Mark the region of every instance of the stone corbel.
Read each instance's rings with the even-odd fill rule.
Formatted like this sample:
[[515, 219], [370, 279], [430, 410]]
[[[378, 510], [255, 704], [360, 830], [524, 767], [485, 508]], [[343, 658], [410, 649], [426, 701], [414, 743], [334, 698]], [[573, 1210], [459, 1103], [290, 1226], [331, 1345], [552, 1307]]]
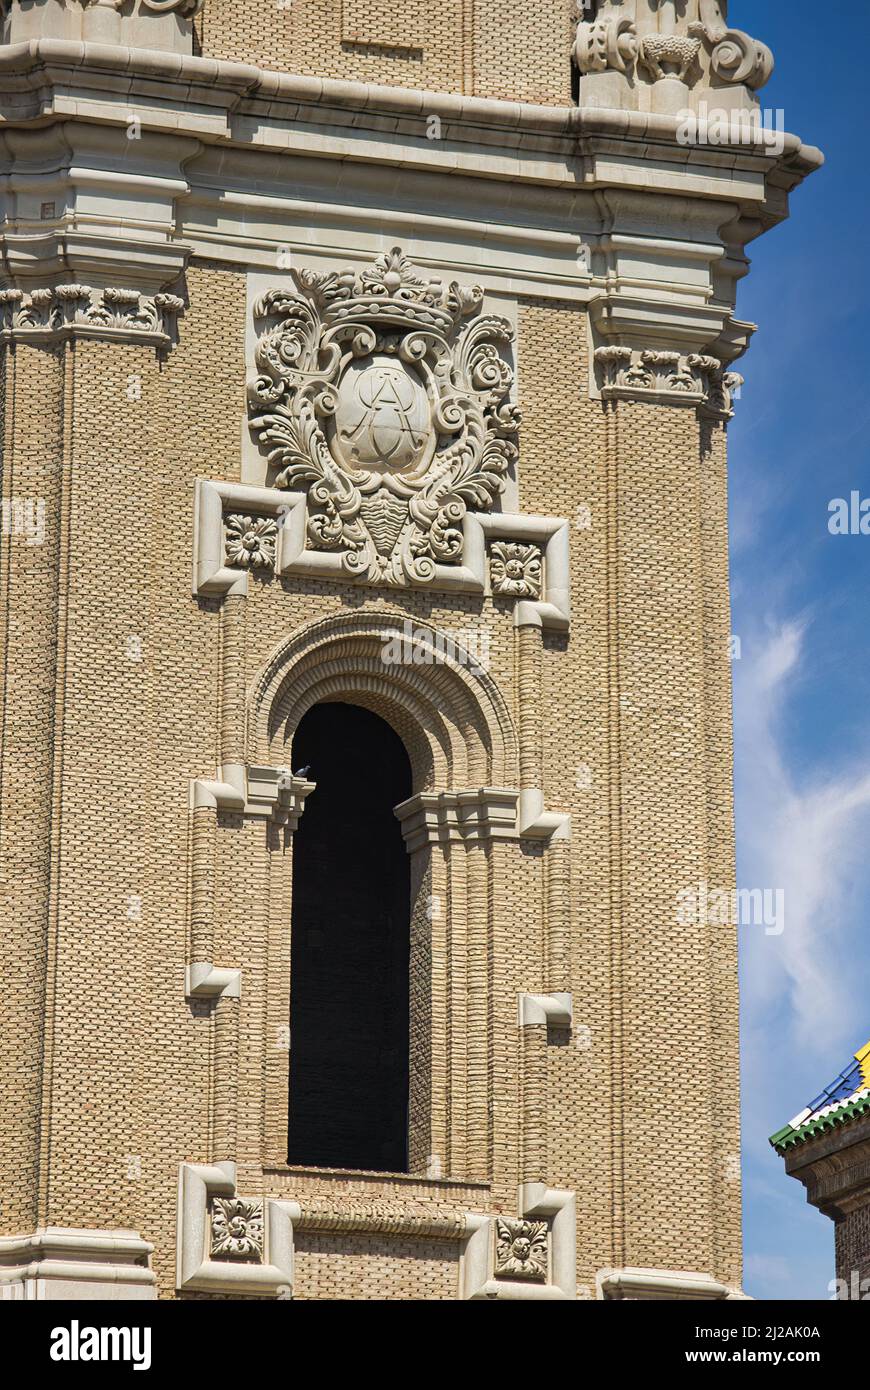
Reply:
[[408, 852], [413, 853], [428, 844], [444, 844], [454, 842], [479, 843], [489, 840], [515, 841], [521, 838], [561, 840], [570, 838], [570, 813], [545, 812], [543, 793], [537, 790], [521, 791], [506, 789], [481, 788], [475, 790], [419, 793], [393, 809], [399, 821]]
[[297, 1203], [265, 1198], [240, 1198], [236, 1191], [236, 1167], [231, 1161], [210, 1165], [182, 1163], [179, 1173], [177, 1226], [177, 1263], [176, 1284], [179, 1292], [192, 1291], [292, 1298], [294, 1271], [293, 1223], [302, 1215]]
[[576, 1198], [573, 1192], [550, 1189], [541, 1183], [522, 1184], [519, 1193], [519, 1217], [492, 1217], [470, 1212], [466, 1217], [466, 1239], [461, 1260], [461, 1299], [478, 1301], [563, 1301], [576, 1299]]
[[481, 788], [476, 790], [420, 793], [397, 806], [393, 811], [399, 820], [408, 853], [413, 853], [428, 844], [457, 842], [480, 843], [489, 840], [516, 840], [518, 836], [518, 810], [520, 792], [490, 788]]

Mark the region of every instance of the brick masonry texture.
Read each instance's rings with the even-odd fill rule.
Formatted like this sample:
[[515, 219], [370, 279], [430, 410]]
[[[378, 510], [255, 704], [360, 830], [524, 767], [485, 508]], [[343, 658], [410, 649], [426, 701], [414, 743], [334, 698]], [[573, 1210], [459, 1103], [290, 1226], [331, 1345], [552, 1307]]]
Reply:
[[[9, 590], [4, 619], [3, 849], [13, 869], [5, 902], [16, 988], [2, 997], [11, 1068], [3, 1071], [3, 1234], [49, 1225], [134, 1228], [153, 1243], [162, 1297], [175, 1293], [175, 1186], [179, 1162], [237, 1161], [239, 1192], [299, 1200], [298, 1298], [455, 1298], [462, 1212], [516, 1212], [516, 1184], [531, 1177], [578, 1192], [578, 1282], [589, 1291], [600, 1268], [634, 1264], [704, 1271], [728, 1283], [740, 1282], [739, 1196], [728, 1159], [737, 1152], [736, 966], [733, 930], [675, 923], [677, 892], [702, 880], [727, 888], [733, 880], [724, 433], [703, 433], [693, 411], [644, 404], [605, 406], [589, 397], [586, 320], [577, 306], [527, 298], [519, 303], [520, 509], [571, 520], [573, 627], [569, 636], [532, 632], [522, 655], [508, 600], [300, 580], [252, 582], [246, 601], [190, 598], [194, 482], [197, 476], [237, 480], [244, 401], [245, 280], [242, 275], [199, 261], [188, 270], [189, 302], [178, 345], [162, 360], [143, 347], [83, 342], [60, 353], [22, 347], [4, 357], [4, 491], [47, 498], [47, 545], [4, 544]], [[256, 681], [279, 647], [316, 622], [391, 614], [448, 629], [487, 628], [491, 674], [519, 731], [519, 657], [537, 663], [541, 725], [522, 757], [540, 763], [546, 807], [572, 813], [571, 851], [508, 843], [418, 851], [412, 862], [412, 1176], [380, 1177], [285, 1167], [291, 837], [256, 820], [205, 812], [205, 853], [213, 891], [213, 960], [243, 970], [243, 998], [191, 1004], [183, 998], [190, 918], [188, 779], [212, 776], [221, 759], [221, 710], [237, 708], [221, 685], [222, 653], [231, 651], [248, 717], [247, 760], [285, 763], [291, 731], [279, 720], [262, 736], [252, 716]], [[467, 787], [469, 760], [484, 783], [472, 723], [444, 708], [445, 740], [417, 785]], [[576, 1023], [571, 1039], [520, 1038], [517, 994], [571, 989]], [[269, 24], [306, 22], [305, 44], [338, 55], [339, 6], [312, 4], [280, 12], [269, 2]], [[255, 52], [225, 54], [264, 62], [266, 5], [243, 6]], [[411, 723], [382, 692], [357, 697], [410, 739]], [[382, 7], [359, 0], [341, 22], [374, 25]], [[437, 739], [432, 724], [409, 750], [419, 772]], [[449, 88], [437, 41], [426, 81]], [[240, 9], [211, 0], [208, 23], [219, 26]], [[520, 760], [514, 751], [501, 774], [516, 787]], [[443, 1176], [425, 1177], [433, 1154]], [[546, 71], [527, 51], [522, 66]], [[539, 7], [549, 23], [563, 8]]]
[[246, 62], [281, 71], [389, 85], [557, 105], [571, 101], [570, 44], [575, 7], [572, 0], [545, 0], [533, 7], [518, 7], [509, 0], [419, 0], [296, 0], [282, 5], [279, 0], [209, 0], [196, 25], [202, 52], [207, 56]]

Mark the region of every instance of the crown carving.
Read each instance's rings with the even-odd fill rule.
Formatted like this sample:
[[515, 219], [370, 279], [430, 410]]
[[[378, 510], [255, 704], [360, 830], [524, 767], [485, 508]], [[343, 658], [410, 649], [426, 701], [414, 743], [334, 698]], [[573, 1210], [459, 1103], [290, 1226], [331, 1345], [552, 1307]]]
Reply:
[[449, 334], [455, 331], [461, 320], [479, 307], [484, 293], [480, 287], [462, 288], [455, 283], [446, 284], [439, 279], [425, 280], [418, 275], [398, 246], [376, 258], [373, 265], [364, 269], [318, 274], [310, 270], [292, 271], [293, 278], [299, 289], [321, 312], [325, 325], [330, 326], [358, 318], [410, 331], [416, 329], [427, 331], [434, 329]]

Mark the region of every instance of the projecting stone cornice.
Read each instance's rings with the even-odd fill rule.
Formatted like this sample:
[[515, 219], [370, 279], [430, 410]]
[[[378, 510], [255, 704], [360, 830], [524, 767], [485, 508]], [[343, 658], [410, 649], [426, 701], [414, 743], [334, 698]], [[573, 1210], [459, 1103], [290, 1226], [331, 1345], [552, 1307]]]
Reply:
[[[792, 135], [746, 129], [737, 142], [679, 144], [679, 120], [674, 116], [600, 108], [552, 107], [280, 73], [234, 62], [100, 44], [41, 39], [0, 48], [0, 111], [6, 124], [75, 116], [87, 101], [87, 120], [119, 120], [119, 111], [147, 109], [150, 129], [271, 148], [372, 160], [371, 135], [376, 134], [382, 161], [390, 148], [402, 147], [404, 163], [413, 144], [426, 168], [546, 184], [608, 183], [613, 149], [636, 143], [649, 182], [649, 143], [685, 184], [712, 168], [735, 170], [735, 157], [763, 167], [787, 190], [822, 163], [820, 152]], [[726, 198], [734, 192], [710, 182], [705, 195]], [[487, 148], [486, 166], [463, 150]], [[524, 157], [521, 166], [510, 163], [509, 150]], [[343, 134], [346, 144], [330, 148], [330, 140]], [[667, 180], [658, 172], [656, 182], [664, 192]], [[313, 145], [311, 126], [318, 127]]]

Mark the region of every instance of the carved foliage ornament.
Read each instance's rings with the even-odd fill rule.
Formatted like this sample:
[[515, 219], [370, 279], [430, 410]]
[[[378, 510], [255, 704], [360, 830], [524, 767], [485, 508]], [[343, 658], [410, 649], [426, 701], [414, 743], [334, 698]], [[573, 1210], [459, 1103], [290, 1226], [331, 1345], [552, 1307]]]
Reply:
[[27, 292], [14, 288], [0, 289], [0, 334], [6, 337], [43, 337], [57, 335], [130, 336], [166, 344], [174, 337], [176, 316], [184, 309], [184, 301], [177, 295], [162, 292], [150, 297], [134, 289], [108, 287], [99, 291], [80, 284], [67, 284], [49, 288], [37, 288]]
[[229, 566], [247, 569], [266, 571], [274, 569], [278, 528], [278, 522], [271, 518], [237, 514], [230, 514], [225, 518], [226, 544], [226, 559]]
[[490, 549], [490, 572], [493, 594], [524, 598], [537, 599], [541, 596], [543, 570], [542, 553], [539, 547], [533, 544], [506, 541], [493, 543]]
[[211, 1258], [224, 1259], [251, 1259], [262, 1260], [264, 1253], [264, 1224], [263, 1201], [259, 1199], [227, 1198], [213, 1198], [211, 1205]]
[[694, 69], [702, 46], [709, 54], [710, 74], [721, 83], [757, 89], [766, 83], [773, 71], [773, 56], [769, 48], [743, 31], [728, 28], [722, 0], [694, 0], [690, 10], [698, 17], [692, 21], [686, 13], [688, 6], [675, 4], [673, 0], [661, 0], [658, 11], [660, 31], [639, 34], [635, 5], [629, 6], [627, 15], [621, 3], [617, 7], [606, 0], [599, 4], [595, 17], [589, 21], [586, 0], [578, 0], [580, 15], [574, 48], [574, 60], [582, 75], [610, 70], [626, 73], [630, 64], [635, 63], [645, 69], [654, 83], [672, 77], [685, 82]]
[[321, 274], [306, 270], [292, 272], [296, 289], [272, 289], [254, 308], [266, 325], [256, 347], [257, 380], [250, 389], [251, 424], [267, 448], [276, 488], [307, 491], [307, 545], [314, 550], [339, 552], [347, 576], [384, 584], [426, 584], [436, 577], [436, 567], [461, 561], [466, 509], [487, 510], [504, 486], [505, 475], [516, 454], [517, 409], [507, 401], [514, 374], [504, 354], [514, 334], [503, 318], [478, 314], [483, 290], [420, 278], [397, 247], [363, 270]]
[[495, 1278], [517, 1279], [543, 1283], [548, 1281], [549, 1229], [547, 1222], [503, 1217], [496, 1219], [495, 1242]]
[[675, 351], [634, 349], [619, 345], [607, 345], [597, 349], [594, 356], [603, 399], [635, 399], [647, 397], [673, 402], [696, 405], [702, 414], [726, 421], [733, 415], [733, 397], [743, 383], [743, 377], [738, 373], [727, 370], [719, 359], [707, 354], [681, 354]]

